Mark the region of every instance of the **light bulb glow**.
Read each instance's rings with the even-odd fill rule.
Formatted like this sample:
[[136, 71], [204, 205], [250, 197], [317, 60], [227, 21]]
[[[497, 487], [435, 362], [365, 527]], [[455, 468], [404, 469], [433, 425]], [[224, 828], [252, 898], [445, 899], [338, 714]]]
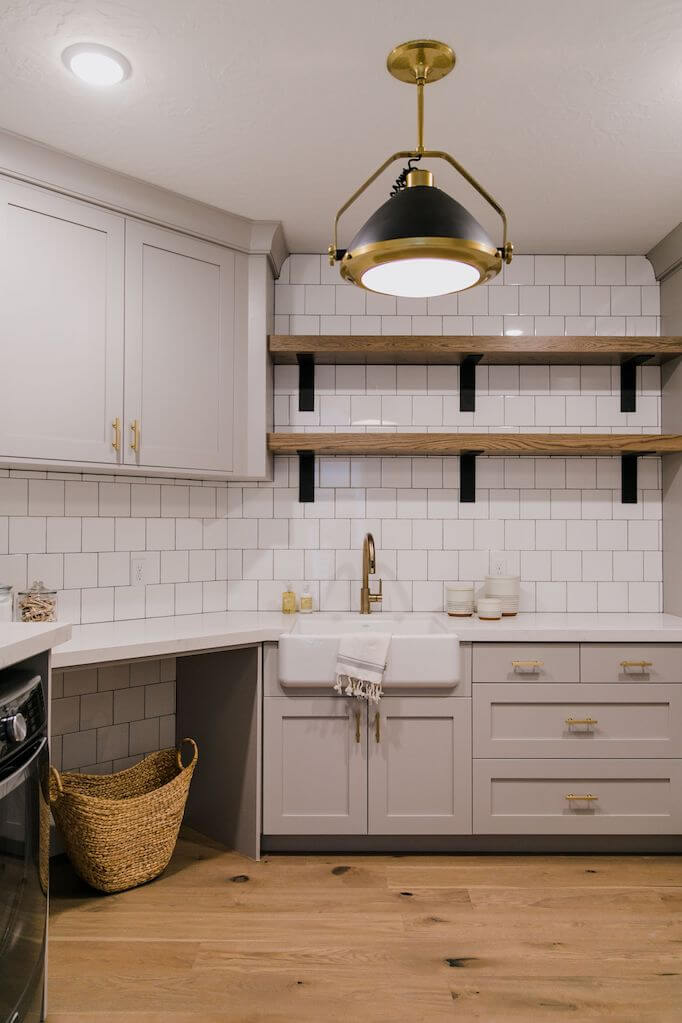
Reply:
[[88, 44], [84, 43], [74, 45], [67, 48], [62, 55], [65, 66], [78, 78], [87, 84], [102, 87], [108, 87], [118, 84], [130, 75], [131, 69], [129, 62], [123, 55], [112, 49], [98, 44]]
[[368, 268], [362, 276], [362, 285], [372, 291], [396, 296], [413, 298], [432, 297], [464, 290], [476, 284], [480, 278], [480, 272], [474, 267], [462, 261], [422, 257], [396, 260]]
[[521, 336], [523, 333], [523, 331], [519, 329], [508, 329], [505, 331], [505, 335], [510, 336]]

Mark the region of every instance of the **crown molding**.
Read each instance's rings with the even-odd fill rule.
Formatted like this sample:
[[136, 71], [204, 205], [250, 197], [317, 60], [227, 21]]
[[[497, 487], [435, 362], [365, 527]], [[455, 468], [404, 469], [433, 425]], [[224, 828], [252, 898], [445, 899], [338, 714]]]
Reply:
[[0, 173], [122, 214], [140, 219], [213, 242], [244, 253], [266, 255], [276, 277], [289, 251], [280, 222], [252, 220], [73, 156], [39, 142], [0, 129]]
[[662, 281], [682, 265], [682, 223], [680, 223], [664, 237], [646, 254], [652, 264], [657, 281]]

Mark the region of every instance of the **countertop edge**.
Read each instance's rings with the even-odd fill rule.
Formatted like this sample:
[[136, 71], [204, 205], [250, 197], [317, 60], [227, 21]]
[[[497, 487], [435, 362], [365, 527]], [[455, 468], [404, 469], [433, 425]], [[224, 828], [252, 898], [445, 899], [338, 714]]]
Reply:
[[[141, 620], [89, 626], [75, 626], [72, 641], [62, 648], [53, 649], [52, 664], [56, 670], [135, 659], [178, 656], [278, 641], [293, 628], [295, 621], [273, 612], [262, 613], [266, 621], [257, 621], [261, 613], [253, 613], [249, 622], [220, 622], [222, 612], [208, 616], [185, 616], [186, 623], [177, 619]], [[552, 621], [524, 621], [522, 616], [509, 623], [447, 620], [447, 628], [458, 635], [462, 643], [551, 643], [556, 642], [577, 643], [682, 643], [682, 618], [666, 615], [651, 615], [651, 622], [643, 615], [632, 615], [630, 622], [622, 616], [609, 616], [609, 621], [582, 623], [555, 620], [561, 616], [547, 615]], [[4, 650], [0, 649], [0, 665]], [[43, 642], [43, 649], [51, 644]], [[161, 634], [153, 635], [155, 628]], [[147, 629], [152, 635], [143, 635]]]
[[277, 642], [285, 630], [280, 627], [261, 626], [238, 632], [195, 637], [132, 641], [124, 644], [89, 648], [80, 650], [53, 652], [52, 665], [55, 670], [105, 663], [122, 660], [134, 660], [139, 658], [179, 656], [183, 654], [194, 654], [270, 642]]
[[[72, 626], [68, 623], [55, 623], [39, 631], [32, 631], [24, 635], [20, 634], [15, 638], [9, 638], [0, 644], [0, 670], [10, 667], [19, 662], [56, 647], [68, 641], [72, 634]], [[21, 627], [22, 623], [12, 623]]]

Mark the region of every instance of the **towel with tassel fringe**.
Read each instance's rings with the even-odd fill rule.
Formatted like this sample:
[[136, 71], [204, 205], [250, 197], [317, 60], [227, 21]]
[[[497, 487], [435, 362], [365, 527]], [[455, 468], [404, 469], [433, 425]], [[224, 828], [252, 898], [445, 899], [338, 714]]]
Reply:
[[388, 633], [375, 633], [362, 632], [341, 635], [338, 649], [334, 690], [339, 693], [378, 703], [383, 694], [382, 683], [387, 660], [391, 637]]

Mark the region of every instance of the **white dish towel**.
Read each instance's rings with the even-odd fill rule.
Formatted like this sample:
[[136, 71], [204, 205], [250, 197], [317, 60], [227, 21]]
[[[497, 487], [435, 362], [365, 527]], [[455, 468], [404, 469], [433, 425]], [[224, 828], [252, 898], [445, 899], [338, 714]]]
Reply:
[[383, 691], [382, 684], [391, 638], [389, 633], [344, 633], [340, 638], [337, 656], [335, 690], [339, 693], [366, 699], [378, 703]]

